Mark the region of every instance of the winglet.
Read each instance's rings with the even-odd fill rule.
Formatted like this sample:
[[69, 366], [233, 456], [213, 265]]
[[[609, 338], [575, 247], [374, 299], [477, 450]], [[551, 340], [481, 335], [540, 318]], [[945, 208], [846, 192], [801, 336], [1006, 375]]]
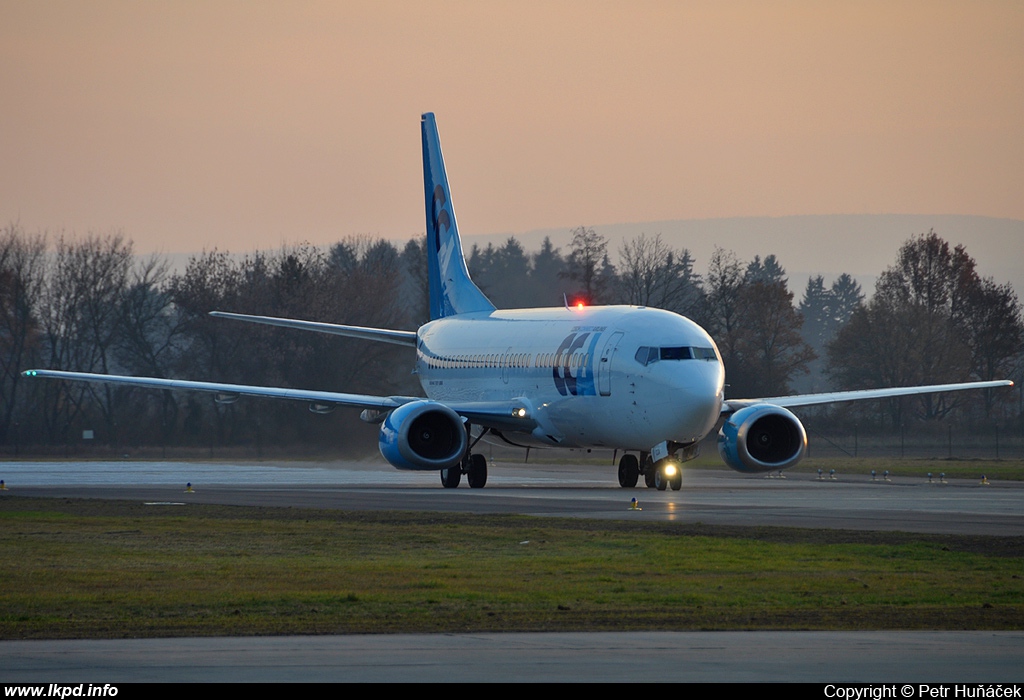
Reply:
[[438, 135], [434, 113], [424, 113], [421, 119], [426, 219], [428, 269], [431, 319], [478, 311], [494, 311], [495, 307], [471, 280], [463, 253]]

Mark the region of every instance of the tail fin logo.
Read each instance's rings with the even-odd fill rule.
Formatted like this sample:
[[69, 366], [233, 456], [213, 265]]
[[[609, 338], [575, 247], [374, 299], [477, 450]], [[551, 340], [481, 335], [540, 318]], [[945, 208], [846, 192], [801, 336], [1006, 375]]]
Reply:
[[[441, 185], [436, 185], [433, 192], [432, 213], [435, 229], [440, 234], [440, 228], [443, 224], [445, 234], [449, 231], [451, 222], [450, 217], [445, 207], [447, 203], [447, 198], [444, 190]], [[441, 249], [440, 235], [435, 238], [437, 252]]]

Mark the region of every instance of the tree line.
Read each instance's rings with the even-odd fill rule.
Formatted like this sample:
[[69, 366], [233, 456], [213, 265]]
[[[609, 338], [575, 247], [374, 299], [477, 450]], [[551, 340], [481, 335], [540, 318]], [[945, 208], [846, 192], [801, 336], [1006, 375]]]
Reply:
[[[96, 442], [115, 445], [344, 445], [363, 429], [357, 421], [310, 415], [304, 404], [255, 400], [219, 404], [213, 395], [68, 382], [26, 381], [19, 372], [34, 367], [380, 394], [418, 394], [410, 348], [210, 318], [211, 309], [366, 326], [414, 329], [428, 319], [425, 238], [413, 238], [402, 247], [385, 240], [355, 237], [324, 248], [304, 244], [237, 256], [214, 249], [192, 257], [183, 270], [173, 271], [165, 258], [134, 256], [132, 241], [120, 234], [50, 237], [10, 224], [0, 232], [0, 443], [6, 446], [74, 444], [90, 429]], [[1024, 318], [1014, 289], [978, 275], [964, 247], [952, 247], [933, 232], [912, 237], [899, 249], [894, 265], [882, 272], [870, 301], [849, 274], [826, 286], [822, 277], [811, 277], [797, 304], [784, 268], [773, 254], [742, 261], [732, 251], [716, 248], [701, 275], [689, 250], [673, 248], [658, 235], [641, 235], [622, 244], [613, 263], [606, 239], [589, 227], [578, 227], [564, 253], [547, 238], [537, 252], [527, 252], [513, 236], [503, 245], [472, 246], [467, 255], [471, 276], [499, 308], [618, 303], [664, 308], [693, 318], [715, 338], [726, 364], [729, 397], [777, 396], [793, 392], [1021, 377], [1024, 361]], [[978, 395], [942, 395], [885, 402], [892, 426], [920, 420], [1021, 422], [1019, 392], [991, 391]]]

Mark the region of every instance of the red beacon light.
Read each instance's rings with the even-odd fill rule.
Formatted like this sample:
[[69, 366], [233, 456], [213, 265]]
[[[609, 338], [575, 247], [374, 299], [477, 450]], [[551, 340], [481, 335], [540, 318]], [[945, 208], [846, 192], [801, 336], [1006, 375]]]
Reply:
[[578, 311], [583, 311], [587, 304], [586, 298], [581, 296], [574, 298], [571, 305], [568, 299], [568, 296], [563, 293], [563, 298], [566, 310], [570, 310], [574, 309]]

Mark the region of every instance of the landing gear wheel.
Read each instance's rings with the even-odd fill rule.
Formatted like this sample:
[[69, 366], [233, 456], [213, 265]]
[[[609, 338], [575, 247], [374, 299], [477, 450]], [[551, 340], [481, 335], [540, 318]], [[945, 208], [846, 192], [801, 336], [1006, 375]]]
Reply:
[[481, 454], [472, 454], [470, 457], [467, 475], [470, 488], [483, 488], [487, 480], [487, 465], [486, 458]]
[[654, 464], [650, 457], [648, 456], [645, 461], [644, 474], [645, 484], [647, 488], [656, 488], [656, 476]]
[[441, 482], [444, 488], [449, 488], [453, 489], [459, 486], [461, 479], [461, 466], [457, 466], [450, 468], [441, 470], [440, 473]]
[[674, 477], [669, 480], [669, 484], [670, 488], [674, 491], [680, 491], [682, 484], [682, 470], [677, 468], [677, 471]]
[[661, 465], [655, 469], [655, 488], [659, 491], [665, 491], [668, 485], [668, 478], [665, 473], [663, 467]]
[[636, 457], [632, 455], [626, 454], [619, 460], [618, 471], [618, 479], [620, 487], [627, 488], [632, 488], [636, 486], [639, 475], [639, 463]]

